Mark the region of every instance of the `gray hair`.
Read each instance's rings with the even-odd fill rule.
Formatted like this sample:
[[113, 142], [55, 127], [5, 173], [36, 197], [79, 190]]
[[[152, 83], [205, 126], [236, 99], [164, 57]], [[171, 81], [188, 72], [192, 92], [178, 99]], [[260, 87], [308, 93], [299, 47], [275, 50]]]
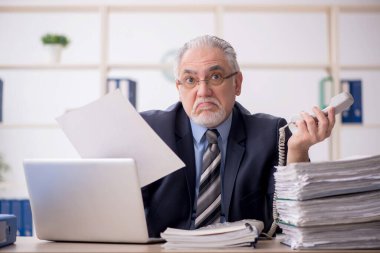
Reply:
[[209, 35], [204, 35], [195, 38], [189, 41], [182, 46], [178, 51], [176, 58], [174, 62], [174, 76], [178, 79], [179, 69], [179, 65], [181, 62], [183, 55], [190, 49], [203, 47], [208, 46], [208, 47], [217, 48], [221, 49], [226, 57], [229, 64], [233, 71], [240, 71], [240, 68], [236, 58], [236, 53], [234, 49], [231, 44], [224, 40], [218, 37]]

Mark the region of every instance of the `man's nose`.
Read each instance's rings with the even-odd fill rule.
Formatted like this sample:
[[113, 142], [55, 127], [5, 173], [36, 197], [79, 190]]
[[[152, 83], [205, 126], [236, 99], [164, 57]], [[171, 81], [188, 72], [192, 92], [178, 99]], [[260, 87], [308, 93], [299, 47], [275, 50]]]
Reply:
[[208, 81], [206, 80], [200, 80], [197, 89], [198, 87], [197, 94], [197, 95], [202, 97], [206, 96], [210, 96], [212, 94], [212, 90], [210, 88], [208, 84]]

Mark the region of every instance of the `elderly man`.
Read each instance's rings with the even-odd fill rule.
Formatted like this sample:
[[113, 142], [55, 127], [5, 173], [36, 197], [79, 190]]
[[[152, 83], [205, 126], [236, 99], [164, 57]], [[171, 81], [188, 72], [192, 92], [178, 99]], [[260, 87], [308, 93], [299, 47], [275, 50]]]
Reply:
[[[234, 221], [245, 219], [255, 219], [263, 221], [265, 225], [264, 232], [269, 230], [273, 221], [272, 208], [274, 189], [274, 179], [273, 174], [278, 161], [279, 128], [287, 124], [285, 120], [264, 114], [252, 114], [234, 100], [241, 92], [243, 79], [233, 47], [227, 42], [217, 37], [206, 35], [190, 40], [179, 50], [175, 68], [176, 86], [181, 100], [165, 111], [150, 111], [141, 113], [145, 120], [167, 144], [186, 163], [185, 167], [143, 188], [143, 196], [150, 236], [157, 236], [168, 227], [187, 229], [193, 229], [217, 222]], [[286, 147], [287, 163], [309, 161], [308, 150], [314, 144], [322, 141], [330, 135], [335, 122], [333, 108], [326, 117], [318, 108], [313, 108], [317, 121], [306, 113], [302, 113], [302, 119], [297, 122], [298, 132], [292, 136], [287, 130]]]

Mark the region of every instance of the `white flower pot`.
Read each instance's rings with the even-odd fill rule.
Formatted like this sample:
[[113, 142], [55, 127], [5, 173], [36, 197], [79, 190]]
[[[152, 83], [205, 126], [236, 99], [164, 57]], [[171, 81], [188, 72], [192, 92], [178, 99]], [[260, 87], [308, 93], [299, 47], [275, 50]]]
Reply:
[[54, 64], [55, 63], [59, 63], [61, 58], [61, 54], [63, 47], [64, 46], [56, 44], [53, 44], [49, 45], [45, 45], [46, 49], [48, 50], [49, 58], [49, 62]]

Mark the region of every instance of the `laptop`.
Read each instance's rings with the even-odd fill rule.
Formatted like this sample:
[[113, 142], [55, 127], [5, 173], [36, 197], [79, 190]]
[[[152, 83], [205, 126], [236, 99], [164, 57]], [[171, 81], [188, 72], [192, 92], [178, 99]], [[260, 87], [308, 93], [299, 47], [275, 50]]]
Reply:
[[31, 206], [33, 219], [37, 237], [44, 240], [59, 241], [104, 242], [123, 243], [145, 243], [163, 241], [159, 238], [149, 238], [148, 233], [140, 185], [135, 162], [131, 159], [110, 159], [72, 159], [68, 160], [56, 159], [42, 159], [24, 160], [24, 169]]

